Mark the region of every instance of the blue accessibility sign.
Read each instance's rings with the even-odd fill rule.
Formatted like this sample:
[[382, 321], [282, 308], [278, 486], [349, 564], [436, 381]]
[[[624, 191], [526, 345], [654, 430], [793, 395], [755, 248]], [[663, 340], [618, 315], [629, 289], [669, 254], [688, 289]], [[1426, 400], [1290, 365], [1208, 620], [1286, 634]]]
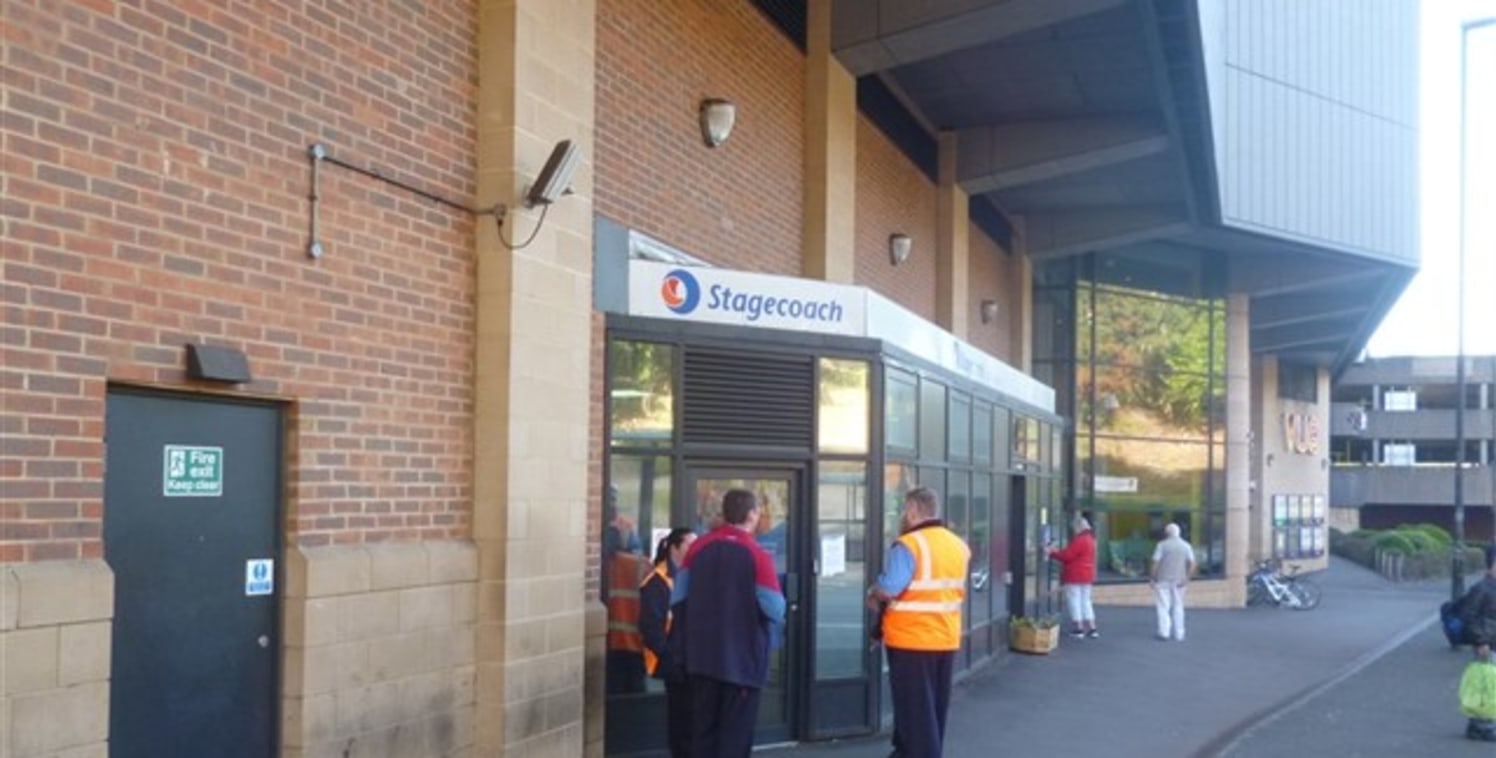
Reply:
[[274, 576], [273, 559], [251, 559], [246, 562], [245, 585], [245, 596], [271, 595], [274, 590]]

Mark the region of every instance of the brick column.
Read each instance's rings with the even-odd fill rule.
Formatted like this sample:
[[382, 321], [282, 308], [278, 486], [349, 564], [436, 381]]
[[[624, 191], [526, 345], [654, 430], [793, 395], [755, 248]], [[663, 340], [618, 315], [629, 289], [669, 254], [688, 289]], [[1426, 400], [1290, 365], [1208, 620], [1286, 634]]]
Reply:
[[855, 78], [838, 62], [831, 50], [832, 0], [810, 0], [807, 11], [805, 179], [803, 272], [806, 277], [847, 284], [854, 283], [855, 259], [856, 137], [857, 119]]
[[937, 197], [936, 284], [936, 322], [958, 337], [965, 338], [968, 332], [968, 290], [966, 282], [969, 275], [969, 201], [967, 193], [956, 183], [957, 140], [955, 132], [944, 132], [938, 138], [939, 153]]
[[479, 223], [474, 254], [478, 262], [475, 428], [474, 536], [479, 552], [477, 627], [477, 755], [583, 755], [584, 582], [591, 343], [591, 165], [593, 125], [595, 3], [590, 0], [482, 0], [479, 13], [478, 202], [510, 204], [502, 235], [512, 243], [529, 237], [540, 220], [539, 210], [514, 207], [558, 140], [570, 139], [580, 146], [583, 162], [572, 182], [573, 193], [552, 205], [531, 246], [512, 251], [504, 249], [492, 223]]
[[[1011, 313], [1015, 323], [1012, 327], [1011, 364], [1027, 374], [1032, 375], [1034, 322], [1033, 307], [1033, 286], [1034, 266], [1028, 252], [1027, 242], [1021, 219], [1009, 217], [1015, 227], [1010, 284]], [[1052, 328], [1047, 323], [1044, 328]]]

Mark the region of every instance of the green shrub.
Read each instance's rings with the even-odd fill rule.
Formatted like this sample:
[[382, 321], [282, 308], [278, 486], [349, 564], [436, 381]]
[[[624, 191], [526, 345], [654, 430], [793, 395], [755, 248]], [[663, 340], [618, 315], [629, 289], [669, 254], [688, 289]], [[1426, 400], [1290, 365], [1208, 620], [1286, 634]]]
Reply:
[[1373, 538], [1380, 533], [1378, 530], [1366, 529], [1358, 529], [1350, 533], [1350, 536], [1358, 538], [1369, 539]]
[[1404, 538], [1412, 545], [1415, 554], [1438, 551], [1441, 545], [1435, 538], [1415, 528], [1407, 527], [1399, 527], [1394, 533]]
[[1376, 536], [1373, 541], [1374, 546], [1379, 550], [1406, 555], [1411, 555], [1417, 552], [1416, 546], [1403, 534], [1398, 532], [1385, 532]]
[[1452, 544], [1452, 536], [1443, 528], [1435, 524], [1423, 523], [1419, 524], [1398, 526], [1398, 530], [1415, 530], [1429, 537], [1435, 541], [1438, 546], [1446, 548]]

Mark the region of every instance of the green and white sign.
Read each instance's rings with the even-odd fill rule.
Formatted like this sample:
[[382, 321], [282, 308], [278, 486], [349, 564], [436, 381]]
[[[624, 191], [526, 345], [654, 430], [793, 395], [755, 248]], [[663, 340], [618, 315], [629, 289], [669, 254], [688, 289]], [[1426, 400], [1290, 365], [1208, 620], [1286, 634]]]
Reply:
[[163, 494], [169, 497], [220, 497], [223, 493], [223, 451], [221, 447], [166, 445], [164, 449]]

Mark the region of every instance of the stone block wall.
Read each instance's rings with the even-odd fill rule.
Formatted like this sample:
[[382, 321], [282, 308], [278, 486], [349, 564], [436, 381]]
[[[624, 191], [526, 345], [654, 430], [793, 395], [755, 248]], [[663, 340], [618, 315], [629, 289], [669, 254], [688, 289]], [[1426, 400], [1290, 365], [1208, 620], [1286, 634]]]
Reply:
[[428, 542], [302, 548], [289, 557], [284, 629], [282, 742], [284, 758], [348, 755], [411, 758], [470, 754], [474, 740], [475, 637], [477, 549], [468, 542]]
[[113, 576], [103, 561], [91, 560], [0, 566], [0, 758], [105, 758], [107, 751]]

